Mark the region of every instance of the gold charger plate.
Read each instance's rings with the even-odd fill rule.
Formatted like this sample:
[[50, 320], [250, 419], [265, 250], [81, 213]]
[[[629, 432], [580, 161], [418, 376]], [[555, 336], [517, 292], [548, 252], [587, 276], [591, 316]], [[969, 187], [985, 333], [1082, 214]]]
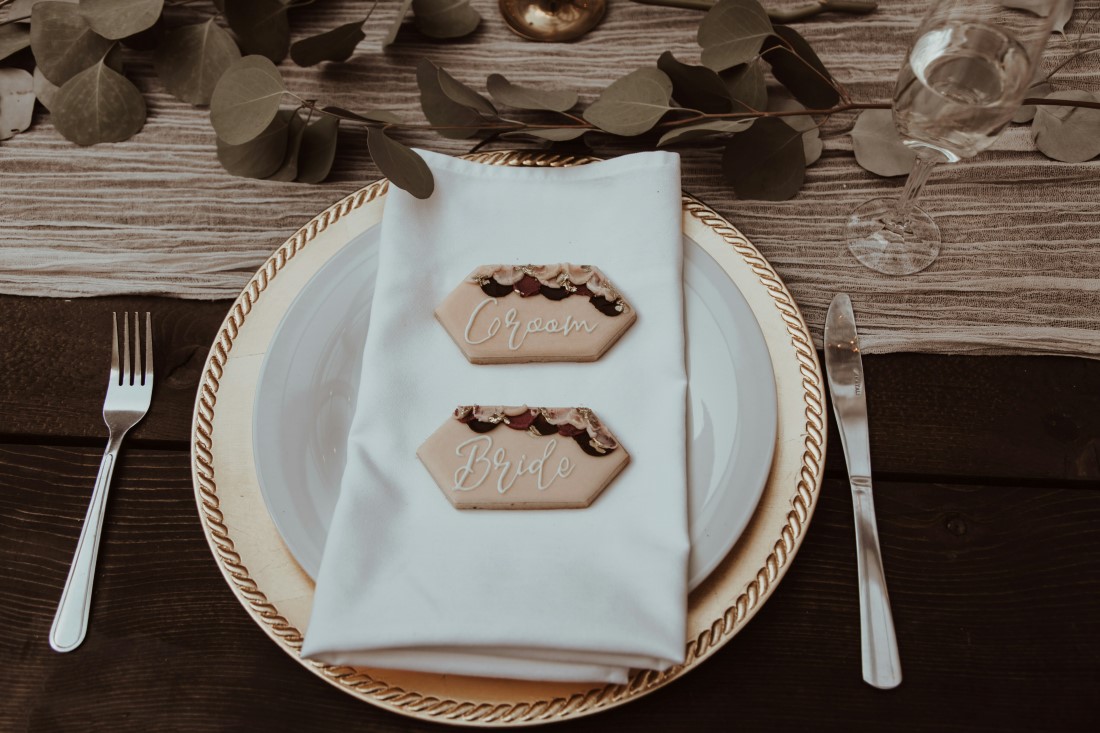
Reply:
[[[637, 670], [626, 685], [542, 683], [325, 665], [302, 658], [299, 652], [313, 597], [313, 582], [294, 560], [265, 508], [253, 462], [252, 421], [256, 386], [264, 356], [282, 318], [303, 286], [354, 234], [380, 223], [388, 181], [371, 183], [319, 214], [279, 247], [254, 276], [232, 306], [207, 357], [198, 391], [192, 427], [192, 476], [201, 523], [219, 568], [247, 612], [284, 651], [317, 676], [354, 696], [397, 713], [428, 720], [483, 726], [526, 725], [551, 722], [595, 713], [633, 700], [677, 679], [715, 653], [755, 615], [786, 572], [806, 533], [822, 483], [825, 442], [823, 375], [807, 327], [794, 300], [768, 262], [735, 227], [703, 203], [683, 195], [683, 231], [713, 257], [739, 288], [760, 324], [773, 366], [778, 400], [777, 442], [770, 475], [752, 519], [727, 557], [689, 597], [685, 663], [663, 672]], [[588, 163], [596, 159], [507, 151], [466, 156], [475, 161], [495, 165], [555, 167]]]

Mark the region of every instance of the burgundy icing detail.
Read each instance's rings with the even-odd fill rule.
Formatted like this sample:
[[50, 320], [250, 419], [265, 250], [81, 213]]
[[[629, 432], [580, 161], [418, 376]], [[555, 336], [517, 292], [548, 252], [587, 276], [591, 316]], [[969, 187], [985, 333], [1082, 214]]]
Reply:
[[466, 423], [474, 432], [481, 433], [486, 433], [498, 427], [502, 423], [496, 422], [488, 422], [471, 419]]
[[618, 303], [610, 301], [602, 296], [594, 296], [589, 300], [595, 308], [601, 313], [610, 317], [620, 316], [622, 311], [617, 308]]
[[514, 288], [521, 296], [526, 297], [536, 294], [540, 291], [541, 285], [537, 279], [530, 275], [525, 275], [515, 284]]
[[553, 301], [558, 301], [563, 300], [572, 294], [565, 288], [554, 288], [544, 285], [540, 285], [539, 291], [541, 295]]
[[593, 294], [589, 289], [586, 284], [582, 284], [575, 286], [575, 294], [578, 295], [591, 298]]
[[508, 295], [513, 292], [513, 286], [509, 285], [503, 285], [491, 278], [481, 284], [480, 287], [486, 295], [493, 297], [503, 297]]
[[585, 430], [572, 437], [586, 454], [596, 457], [600, 457], [607, 454], [610, 451], [597, 449], [592, 443], [592, 440]]
[[507, 423], [508, 427], [518, 430], [526, 430], [535, 420], [537, 413], [535, 410], [531, 410], [518, 416], [511, 416], [507, 418]]
[[540, 436], [544, 436], [558, 433], [558, 427], [550, 423], [546, 419], [543, 415], [537, 414], [530, 427], [534, 431]]
[[556, 427], [559, 434], [565, 437], [574, 437], [583, 434], [587, 434], [584, 428], [577, 427], [568, 423], [560, 425]]

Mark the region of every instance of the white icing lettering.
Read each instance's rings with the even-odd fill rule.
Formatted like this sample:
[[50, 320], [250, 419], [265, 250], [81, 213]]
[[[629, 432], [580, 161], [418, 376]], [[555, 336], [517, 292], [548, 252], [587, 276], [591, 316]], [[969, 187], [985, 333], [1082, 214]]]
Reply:
[[467, 322], [464, 332], [464, 339], [467, 344], [476, 345], [484, 343], [501, 333], [502, 326], [507, 336], [508, 350], [517, 351], [522, 347], [528, 336], [539, 334], [556, 335], [567, 337], [579, 332], [591, 333], [595, 331], [599, 324], [589, 324], [587, 320], [575, 318], [568, 314], [561, 323], [556, 319], [549, 319], [544, 322], [539, 316], [525, 321], [519, 317], [516, 307], [509, 308], [504, 314], [503, 320], [499, 315], [494, 315], [482, 332], [484, 336], [475, 339], [478, 320], [490, 305], [496, 307], [500, 304], [496, 298], [490, 297], [481, 301], [473, 310]]
[[553, 473], [546, 476], [547, 464], [558, 446], [556, 437], [546, 441], [543, 454], [533, 460], [529, 460], [525, 452], [516, 460], [511, 459], [504, 448], [494, 448], [492, 437], [488, 435], [478, 435], [459, 444], [454, 453], [466, 462], [455, 471], [453, 491], [469, 491], [479, 488], [495, 471], [497, 492], [502, 495], [512, 489], [518, 479], [524, 476], [534, 476], [536, 489], [544, 492], [559, 478], [569, 478], [576, 466], [568, 457], [562, 457]]

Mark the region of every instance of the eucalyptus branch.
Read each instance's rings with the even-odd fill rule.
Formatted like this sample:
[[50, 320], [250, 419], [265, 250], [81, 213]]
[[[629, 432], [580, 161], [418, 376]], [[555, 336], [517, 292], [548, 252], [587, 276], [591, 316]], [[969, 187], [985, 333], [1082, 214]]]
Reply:
[[[832, 12], [862, 15], [874, 12], [879, 4], [874, 0], [819, 0], [794, 7], [768, 10], [768, 17], [772, 22], [785, 24], [808, 19], [823, 13]], [[632, 0], [640, 4], [704, 11], [709, 11], [717, 0]]]

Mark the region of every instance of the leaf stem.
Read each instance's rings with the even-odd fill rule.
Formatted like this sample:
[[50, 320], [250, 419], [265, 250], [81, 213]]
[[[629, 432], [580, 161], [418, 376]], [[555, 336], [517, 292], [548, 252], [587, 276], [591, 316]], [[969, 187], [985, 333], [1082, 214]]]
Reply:
[[[768, 10], [768, 17], [772, 22], [784, 24], [808, 19], [822, 13], [831, 12], [863, 15], [874, 12], [879, 4], [874, 0], [819, 0], [794, 7]], [[641, 4], [704, 11], [709, 11], [717, 0], [632, 0]]]
[[1077, 52], [1066, 59], [1047, 74], [1046, 79], [1048, 81], [1056, 74], [1066, 66], [1078, 59], [1088, 54], [1100, 51], [1100, 45], [1092, 48]]

